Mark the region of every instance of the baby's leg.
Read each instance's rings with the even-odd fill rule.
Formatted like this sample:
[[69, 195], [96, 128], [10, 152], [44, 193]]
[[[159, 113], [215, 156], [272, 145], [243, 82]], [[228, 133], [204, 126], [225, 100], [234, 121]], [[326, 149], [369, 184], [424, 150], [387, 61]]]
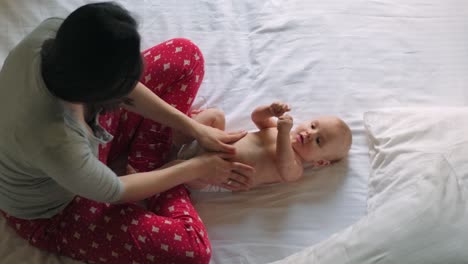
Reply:
[[192, 115], [192, 118], [198, 122], [218, 129], [223, 130], [225, 129], [225, 115], [223, 111], [219, 109], [215, 108], [211, 108], [203, 110], [202, 111], [196, 114]]
[[[192, 118], [199, 123], [212, 127], [222, 130], [226, 129], [225, 128], [225, 118], [224, 113], [222, 110], [214, 108], [209, 108], [196, 113], [192, 113]], [[189, 143], [194, 140], [194, 138], [179, 131], [173, 131], [173, 145], [179, 147], [185, 144]]]

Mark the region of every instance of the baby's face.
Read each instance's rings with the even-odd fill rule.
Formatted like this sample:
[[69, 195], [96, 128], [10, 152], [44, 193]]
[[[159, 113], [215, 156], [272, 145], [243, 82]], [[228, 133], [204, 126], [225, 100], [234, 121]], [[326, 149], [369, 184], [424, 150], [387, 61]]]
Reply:
[[331, 161], [338, 160], [344, 157], [349, 150], [351, 142], [351, 133], [347, 125], [339, 118], [332, 116], [323, 116], [314, 120], [308, 121], [300, 124], [291, 132], [292, 144], [294, 150], [304, 161], [309, 162], [323, 160]]

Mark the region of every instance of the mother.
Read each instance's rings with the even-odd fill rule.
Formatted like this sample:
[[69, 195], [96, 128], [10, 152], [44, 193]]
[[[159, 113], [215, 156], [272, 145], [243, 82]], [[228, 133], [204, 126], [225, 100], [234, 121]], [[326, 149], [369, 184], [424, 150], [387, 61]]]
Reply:
[[[112, 3], [82, 5], [64, 20], [55, 18], [46, 20], [20, 42], [9, 54], [0, 73], [0, 209], [16, 232], [36, 247], [91, 263], [208, 263], [211, 255], [210, 246], [204, 225], [191, 204], [188, 192], [182, 184], [195, 179], [199, 179], [235, 190], [249, 188], [252, 167], [227, 161], [234, 149], [230, 144], [245, 136], [243, 132], [229, 134], [199, 124], [186, 116], [204, 76], [204, 62], [200, 50], [190, 41], [183, 39], [173, 39], [146, 50], [140, 55], [140, 38], [135, 20], [121, 7]], [[178, 161], [154, 171], [166, 162], [171, 146], [171, 128], [184, 132], [215, 152], [183, 162]], [[138, 173], [118, 177], [108, 166], [123, 156]], [[134, 203], [146, 198], [146, 209]]]

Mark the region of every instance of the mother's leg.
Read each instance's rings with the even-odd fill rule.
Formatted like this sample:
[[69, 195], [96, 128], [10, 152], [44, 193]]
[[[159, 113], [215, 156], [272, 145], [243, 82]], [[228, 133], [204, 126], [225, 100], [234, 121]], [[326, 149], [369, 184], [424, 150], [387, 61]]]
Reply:
[[[187, 114], [193, 102], [204, 75], [204, 62], [202, 54], [197, 46], [185, 39], [173, 39], [151, 48], [143, 52], [145, 63], [145, 70], [140, 81], [161, 98], [183, 113]], [[149, 171], [159, 167], [164, 164], [171, 148], [172, 134], [171, 129], [149, 119], [145, 119], [138, 115], [125, 110], [105, 115], [100, 118], [100, 124], [115, 136], [114, 141], [100, 149], [100, 160], [106, 163], [124, 154], [128, 154], [128, 163], [138, 171]], [[180, 218], [186, 222], [175, 221], [183, 224], [191, 239], [182, 239], [186, 242], [184, 247], [190, 256], [194, 252], [200, 252], [193, 255], [204, 260], [209, 260], [210, 255], [210, 245], [204, 225], [192, 205], [187, 191], [181, 185], [158, 195], [148, 198], [148, 209], [160, 216], [166, 224], [161, 228], [177, 241], [182, 237], [181, 231], [177, 231], [169, 224]], [[174, 254], [174, 250], [170, 252], [158, 252], [163, 255]], [[169, 202], [181, 195], [185, 196], [176, 200], [177, 202]], [[176, 249], [177, 254], [183, 254], [182, 249]], [[162, 248], [166, 249], [167, 242]], [[192, 234], [198, 234], [196, 238]]]
[[78, 196], [67, 206], [63, 212], [50, 219], [26, 220], [19, 219], [6, 215], [9, 224], [24, 238], [34, 246], [44, 250], [66, 256], [89, 263], [141, 264], [146, 263], [187, 263], [207, 264], [210, 260], [211, 252], [209, 241], [203, 225], [191, 203], [187, 190], [180, 186], [161, 194], [157, 201], [158, 214], [145, 210], [141, 207], [133, 204], [112, 205], [93, 201]]
[[[155, 46], [143, 52], [145, 68], [141, 81], [145, 85], [162, 99], [183, 113], [187, 114], [194, 100], [204, 76], [204, 60], [200, 49], [190, 41], [186, 39], [176, 38]], [[119, 112], [111, 113], [100, 117], [100, 124], [115, 136], [114, 141], [100, 148], [100, 160], [107, 163], [116, 159], [123, 153], [128, 154], [128, 162], [138, 171], [145, 171], [154, 169], [163, 165], [167, 159], [171, 148], [172, 138], [172, 132], [170, 128], [126, 110], [120, 110]]]
[[[202, 54], [197, 46], [188, 40], [184, 39], [173, 39], [146, 50], [143, 54], [145, 61], [145, 70], [142, 79], [142, 83], [144, 84], [162, 99], [183, 113], [187, 114], [193, 102], [202, 81], [204, 74], [204, 62]], [[148, 171], [159, 167], [167, 161], [170, 151], [172, 143], [172, 129], [148, 119], [143, 119], [136, 131], [135, 137], [131, 145], [129, 153], [129, 164], [138, 171]]]

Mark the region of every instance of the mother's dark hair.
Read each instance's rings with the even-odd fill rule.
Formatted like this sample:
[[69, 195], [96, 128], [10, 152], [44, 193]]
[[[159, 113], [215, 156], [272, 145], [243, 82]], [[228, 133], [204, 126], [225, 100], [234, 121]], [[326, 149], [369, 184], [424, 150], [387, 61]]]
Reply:
[[122, 98], [129, 94], [136, 85], [142, 74], [143, 64], [140, 52], [140, 36], [137, 30], [137, 23], [127, 10], [112, 2], [87, 4], [77, 9], [66, 18], [58, 30], [55, 38], [45, 41], [41, 49], [42, 65], [42, 75], [48, 90], [57, 97], [66, 101], [93, 104], [99, 104], [111, 100]]

